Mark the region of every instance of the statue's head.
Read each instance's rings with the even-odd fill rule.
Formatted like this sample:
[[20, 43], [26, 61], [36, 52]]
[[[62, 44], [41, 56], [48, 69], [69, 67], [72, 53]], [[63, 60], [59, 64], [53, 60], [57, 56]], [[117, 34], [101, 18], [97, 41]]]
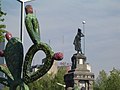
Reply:
[[78, 29], [78, 33], [81, 33], [81, 29], [79, 27]]
[[26, 14], [31, 13], [33, 13], [33, 9], [31, 5], [26, 5], [25, 10]]

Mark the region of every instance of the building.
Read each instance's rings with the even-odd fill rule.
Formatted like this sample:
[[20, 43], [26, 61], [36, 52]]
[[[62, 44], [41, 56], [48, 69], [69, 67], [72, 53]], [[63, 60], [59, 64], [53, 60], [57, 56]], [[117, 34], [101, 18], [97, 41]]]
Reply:
[[[54, 61], [52, 66], [48, 72], [46, 73], [51, 74], [55, 75], [57, 73], [58, 69], [57, 61]], [[37, 65], [31, 66], [30, 70], [31, 72], [35, 72], [42, 66], [44, 65], [42, 63], [41, 65]]]

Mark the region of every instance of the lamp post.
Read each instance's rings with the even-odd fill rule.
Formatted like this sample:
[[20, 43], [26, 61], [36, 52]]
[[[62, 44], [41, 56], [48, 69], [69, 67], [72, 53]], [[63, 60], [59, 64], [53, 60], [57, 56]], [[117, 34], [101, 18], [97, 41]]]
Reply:
[[32, 0], [16, 0], [19, 1], [21, 4], [21, 18], [20, 31], [20, 39], [23, 43], [24, 33], [23, 29], [24, 31], [24, 17], [25, 9], [24, 11], [25, 5], [23, 5], [27, 2], [34, 1]]
[[84, 55], [85, 53], [85, 26], [86, 22], [84, 21], [82, 21], [83, 27], [83, 32], [84, 36], [83, 45]]
[[[25, 5], [23, 5], [27, 2], [34, 1], [32, 0], [16, 0], [19, 1], [21, 4], [21, 17], [20, 30], [20, 38], [21, 42], [23, 42], [24, 34], [24, 19], [25, 9]], [[22, 70], [21, 74], [21, 78], [22, 78], [23, 72]], [[20, 89], [21, 90], [22, 90], [21, 86]]]

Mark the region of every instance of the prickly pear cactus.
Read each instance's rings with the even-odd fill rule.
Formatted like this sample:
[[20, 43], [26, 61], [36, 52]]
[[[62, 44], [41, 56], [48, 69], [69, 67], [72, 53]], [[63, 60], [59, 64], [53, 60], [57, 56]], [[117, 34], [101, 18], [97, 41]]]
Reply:
[[5, 49], [4, 54], [5, 52], [5, 60], [8, 68], [12, 75], [14, 79], [14, 80], [19, 79], [21, 78], [21, 74], [23, 61], [23, 46], [21, 42], [18, 38], [11, 38], [8, 42]]
[[[59, 52], [60, 53], [54, 53], [50, 46], [45, 43], [42, 42], [38, 44], [33, 44], [29, 49], [25, 56], [25, 60], [23, 60], [24, 53], [23, 52], [23, 46], [21, 42], [18, 38], [12, 37], [13, 36], [9, 33], [7, 33], [6, 37], [8, 41], [8, 43], [6, 45], [5, 50], [1, 51], [3, 52], [1, 56], [5, 56], [6, 66], [4, 66], [0, 65], [0, 71], [4, 73], [5, 73], [5, 74], [7, 78], [0, 77], [0, 83], [2, 83], [4, 85], [8, 86], [10, 90], [15, 90], [20, 87], [23, 90], [29, 90], [29, 86], [28, 88], [27, 84], [32, 82], [36, 80], [41, 77], [48, 72], [51, 67], [52, 67], [54, 60], [62, 60], [63, 58], [63, 54]], [[43, 66], [40, 67], [38, 71], [30, 73], [29, 70], [30, 69], [33, 58], [37, 51], [41, 50], [46, 54], [46, 57], [44, 58], [45, 62]], [[23, 74], [22, 72], [23, 70]]]
[[[27, 84], [32, 82], [36, 80], [41, 77], [48, 72], [51, 67], [52, 67], [54, 60], [62, 60], [63, 58], [63, 54], [59, 52], [60, 53], [54, 53], [50, 46], [45, 43], [41, 42], [40, 40], [40, 36], [39, 25], [37, 19], [33, 13], [31, 12], [32, 8], [32, 6], [31, 5], [27, 5], [25, 11], [26, 9], [27, 13], [25, 20], [26, 28], [30, 37], [33, 42], [33, 44], [29, 49], [25, 56], [25, 60], [23, 60], [24, 57], [23, 46], [21, 42], [18, 38], [12, 37], [12, 34], [8, 32], [7, 32], [5, 36], [8, 41], [8, 43], [6, 45], [5, 50], [0, 50], [0, 56], [5, 57], [6, 65], [5, 67], [0, 65], [0, 71], [4, 73], [6, 73], [5, 74], [7, 78], [0, 77], [0, 83], [1, 83], [9, 87], [10, 89], [11, 90], [15, 90], [19, 88], [20, 86], [20, 90], [29, 90], [29, 86], [28, 88]], [[38, 71], [30, 73], [29, 70], [31, 67], [31, 65], [33, 58], [37, 51], [38, 51], [41, 50], [46, 54], [46, 57], [44, 58], [45, 62], [44, 64]]]
[[[32, 82], [36, 80], [42, 76], [47, 73], [47, 72], [51, 67], [54, 61], [53, 58], [54, 53], [50, 47], [46, 44], [41, 42], [40, 44], [35, 44], [31, 46], [27, 53], [25, 57], [25, 59], [23, 67], [23, 78], [26, 83], [28, 83]], [[46, 55], [45, 61], [46, 61], [44, 65], [42, 66], [41, 67], [39, 70], [34, 73], [30, 74], [29, 72], [29, 68], [31, 67], [32, 60], [36, 52], [40, 50], [42, 50]]]

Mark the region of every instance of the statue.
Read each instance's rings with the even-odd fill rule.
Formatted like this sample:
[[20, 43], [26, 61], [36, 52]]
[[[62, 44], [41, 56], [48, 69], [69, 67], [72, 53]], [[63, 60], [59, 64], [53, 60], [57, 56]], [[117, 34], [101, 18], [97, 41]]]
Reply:
[[26, 5], [25, 9], [26, 13], [25, 22], [26, 28], [31, 39], [34, 44], [36, 44], [40, 43], [40, 34], [39, 25], [38, 21], [36, 17], [33, 13], [33, 9], [31, 5]]
[[77, 35], [76, 35], [73, 43], [75, 47], [75, 49], [77, 52], [77, 53], [81, 52], [82, 55], [81, 42], [81, 37], [84, 37], [83, 32], [82, 34], [81, 29], [78, 28], [78, 30]]
[[71, 59], [72, 63], [72, 69], [75, 69], [77, 64], [76, 57], [74, 55]]
[[[6, 65], [0, 65], [0, 71], [4, 73], [6, 77], [0, 77], [0, 83], [4, 85], [9, 87], [9, 90], [18, 90], [20, 86], [20, 90], [29, 90], [29, 88], [27, 84], [32, 82], [38, 79], [47, 73], [52, 66], [55, 59], [56, 60], [62, 60], [63, 58], [63, 54], [61, 52], [55, 53], [53, 51], [51, 47], [47, 44], [40, 41], [40, 36], [39, 27], [37, 19], [33, 14], [33, 10], [31, 5], [27, 5], [25, 9], [26, 9], [26, 15], [27, 13], [25, 20], [27, 30], [30, 37], [33, 42], [33, 44], [28, 50], [26, 54], [24, 55], [23, 45], [19, 38], [13, 37], [12, 38], [12, 34], [8, 32], [6, 32], [5, 36], [8, 41], [6, 45], [5, 50], [0, 50], [0, 57], [5, 57], [5, 59]], [[47, 56], [43, 59], [45, 60], [44, 65], [41, 67], [36, 71], [31, 73], [29, 70], [30, 70], [32, 62], [34, 55], [40, 50], [42, 50], [46, 55]], [[25, 55], [25, 59], [24, 57]]]

